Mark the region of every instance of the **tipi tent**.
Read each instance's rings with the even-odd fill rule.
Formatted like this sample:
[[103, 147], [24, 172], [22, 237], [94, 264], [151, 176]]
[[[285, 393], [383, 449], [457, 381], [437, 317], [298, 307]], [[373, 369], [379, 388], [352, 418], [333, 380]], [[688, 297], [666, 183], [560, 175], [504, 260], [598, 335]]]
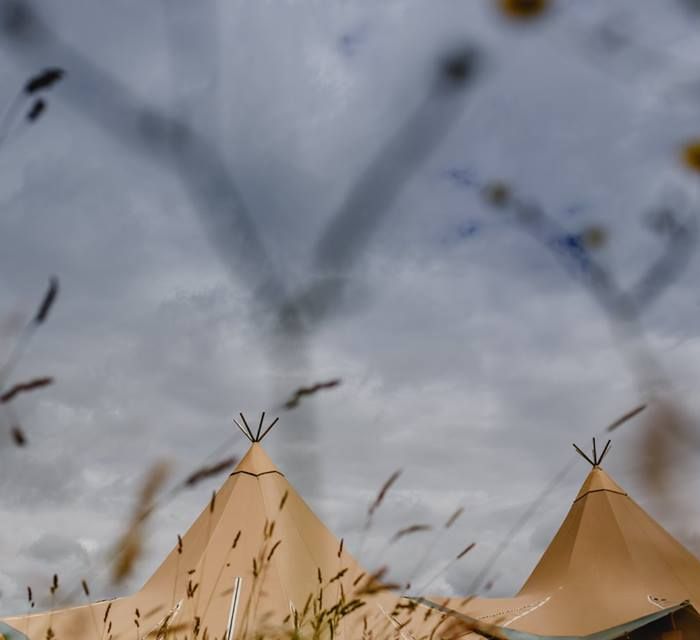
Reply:
[[10, 618], [0, 621], [0, 631], [7, 640], [94, 640], [153, 638], [201, 638], [235, 640], [256, 636], [275, 637], [298, 629], [304, 637], [361, 637], [364, 629], [375, 638], [393, 637], [403, 633], [391, 614], [399, 598], [381, 589], [371, 575], [363, 570], [333, 534], [319, 520], [261, 448], [259, 431], [245, 456], [145, 586], [134, 596], [51, 612]]
[[612, 640], [616, 638], [686, 640], [700, 638], [700, 561], [681, 545], [635, 502], [600, 466], [601, 459], [593, 458], [593, 467], [580, 489], [563, 523], [533, 571], [514, 599], [458, 599], [445, 603], [430, 598], [422, 603], [440, 609], [451, 618], [480, 631], [484, 637], [524, 640], [531, 638], [587, 638], [591, 640]]

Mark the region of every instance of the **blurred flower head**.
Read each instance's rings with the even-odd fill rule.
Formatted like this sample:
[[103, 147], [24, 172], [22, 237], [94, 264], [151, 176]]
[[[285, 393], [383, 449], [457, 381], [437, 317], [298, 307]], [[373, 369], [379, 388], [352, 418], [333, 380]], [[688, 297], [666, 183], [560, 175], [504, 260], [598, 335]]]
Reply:
[[503, 15], [510, 19], [517, 20], [530, 20], [534, 18], [538, 18], [546, 12], [550, 5], [550, 0], [498, 0], [499, 9]]
[[700, 138], [688, 142], [682, 149], [682, 160], [686, 167], [695, 172], [700, 173]]

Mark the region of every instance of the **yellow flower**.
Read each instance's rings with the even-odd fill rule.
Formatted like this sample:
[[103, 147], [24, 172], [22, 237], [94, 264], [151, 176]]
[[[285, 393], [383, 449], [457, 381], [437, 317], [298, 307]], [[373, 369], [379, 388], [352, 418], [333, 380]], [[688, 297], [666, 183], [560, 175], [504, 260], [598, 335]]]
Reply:
[[538, 17], [548, 9], [550, 3], [549, 0], [497, 0], [501, 11], [506, 17], [517, 20], [527, 20]]
[[700, 139], [695, 139], [684, 146], [682, 152], [682, 159], [687, 168], [691, 169], [693, 171], [700, 173]]

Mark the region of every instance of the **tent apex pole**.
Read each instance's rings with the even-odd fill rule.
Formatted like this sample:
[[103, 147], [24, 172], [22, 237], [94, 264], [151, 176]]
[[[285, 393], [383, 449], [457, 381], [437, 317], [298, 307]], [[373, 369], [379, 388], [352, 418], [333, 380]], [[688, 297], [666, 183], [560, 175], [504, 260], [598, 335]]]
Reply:
[[579, 455], [580, 455], [588, 462], [593, 466], [596, 466], [594, 462], [575, 444], [573, 444], [573, 446]]

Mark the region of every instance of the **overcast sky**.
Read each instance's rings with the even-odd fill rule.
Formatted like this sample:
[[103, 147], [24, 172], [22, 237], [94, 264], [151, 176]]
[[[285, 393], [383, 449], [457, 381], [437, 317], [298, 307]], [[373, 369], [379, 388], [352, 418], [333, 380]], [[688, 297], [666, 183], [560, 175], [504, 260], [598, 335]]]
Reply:
[[[13, 404], [29, 441], [23, 450], [12, 445], [7, 415], [0, 431], [0, 612], [10, 614], [24, 607], [26, 584], [47, 592], [54, 571], [70, 586], [87, 576], [99, 597], [114, 593], [103, 567], [105, 554], [122, 531], [144, 472], [157, 460], [172, 461], [175, 480], [209, 460], [244, 454], [246, 443], [230, 422], [236, 413], [280, 415], [280, 425], [265, 441], [267, 451], [329, 526], [369, 569], [390, 562], [394, 577], [434, 593], [463, 593], [482, 564], [538, 493], [567, 462], [572, 469], [513, 541], [496, 566], [493, 594], [516, 592], [555, 532], [588, 469], [572, 450], [641, 400], [637, 382], [611, 333], [607, 316], [579, 283], [586, 273], [569, 273], [545, 247], [482, 201], [479, 186], [496, 178], [543, 207], [568, 233], [550, 241], [563, 245], [592, 224], [605, 227], [608, 243], [595, 255], [626, 287], [661, 253], [661, 242], [643, 222], [650, 213], [668, 204], [690, 211], [697, 205], [697, 179], [678, 161], [680, 145], [697, 134], [700, 103], [700, 13], [693, 2], [616, 1], [558, 2], [547, 16], [530, 24], [508, 24], [489, 1], [231, 1], [197, 3], [197, 13], [185, 1], [47, 2], [32, 5], [62, 43], [0, 31], [0, 100], [9, 105], [27, 78], [45, 66], [60, 65], [68, 74], [47, 96], [48, 109], [32, 127], [18, 122], [0, 148], [0, 316], [3, 353], [8, 353], [23, 322], [33, 313], [51, 274], [59, 276], [62, 290], [51, 316], [33, 340], [13, 379], [54, 375], [56, 384]], [[694, 255], [687, 269], [642, 318], [649, 345], [672, 376], [678, 395], [692, 413], [700, 374], [699, 259]], [[223, 477], [181, 495], [155, 513], [148, 550], [127, 590], [138, 586], [174, 544]], [[605, 467], [654, 515], [662, 515], [639, 475], [639, 432], [632, 422], [617, 433]], [[280, 299], [325, 283], [329, 274], [337, 292], [303, 335], [274, 333]], [[375, 205], [393, 174], [374, 158], [390, 159], [400, 187], [368, 224], [360, 212], [333, 235], [328, 229], [360, 178], [384, 171], [377, 191], [359, 189]], [[173, 162], [156, 150], [159, 118], [175, 119], [203, 144]], [[440, 60], [466, 48], [477, 52], [478, 68], [457, 87], [434, 87]], [[342, 386], [304, 400], [300, 409], [284, 412], [279, 407], [296, 386], [341, 377]], [[466, 512], [449, 531], [417, 534], [389, 547], [386, 542], [399, 528], [418, 523], [441, 525], [461, 505]], [[696, 503], [681, 518], [661, 519], [670, 530], [698, 552]], [[368, 533], [363, 533], [367, 508], [388, 475], [404, 469]], [[689, 464], [673, 477], [678, 496], [694, 494], [700, 485]], [[232, 236], [217, 224], [244, 203], [250, 225], [237, 225]], [[439, 569], [473, 540], [477, 549], [447, 571]], [[403, 143], [421, 162], [399, 163]], [[4, 26], [10, 1], [0, 4]], [[217, 170], [232, 182], [212, 179]]]

